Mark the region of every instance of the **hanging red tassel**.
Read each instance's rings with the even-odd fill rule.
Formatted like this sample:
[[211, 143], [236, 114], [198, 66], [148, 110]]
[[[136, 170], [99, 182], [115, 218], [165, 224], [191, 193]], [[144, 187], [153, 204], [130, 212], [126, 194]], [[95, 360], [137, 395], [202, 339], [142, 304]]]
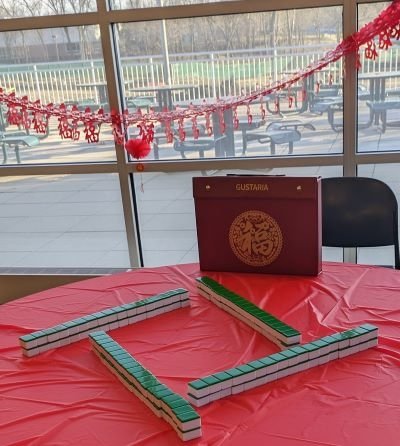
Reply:
[[236, 131], [239, 127], [239, 122], [237, 110], [237, 107], [233, 107], [233, 127]]
[[172, 143], [174, 139], [174, 135], [171, 126], [171, 121], [169, 120], [164, 121], [165, 133], [167, 139], [167, 143]]
[[205, 123], [207, 135], [210, 136], [212, 136], [213, 130], [213, 128], [211, 124], [211, 118], [210, 113], [206, 113], [205, 117], [206, 123]]
[[247, 104], [247, 114], [248, 124], [251, 125], [252, 123], [253, 117], [251, 113], [250, 106], [251, 105]]
[[192, 118], [192, 133], [195, 140], [197, 140], [199, 138], [200, 132], [197, 123], [197, 118], [196, 116]]
[[294, 99], [290, 89], [289, 87], [287, 92], [288, 98], [288, 107], [290, 108], [294, 107], [293, 106]]
[[280, 107], [279, 96], [277, 93], [274, 100], [274, 109], [276, 113], [279, 113], [280, 111]]
[[[143, 138], [129, 139], [125, 144], [125, 148], [128, 153], [134, 158], [138, 160], [145, 158], [150, 154], [151, 148], [150, 144], [147, 139], [147, 135], [143, 134]], [[141, 162], [136, 165], [136, 169], [140, 174], [141, 181], [140, 188], [143, 193], [144, 191], [143, 177], [142, 174], [144, 170], [144, 166]]]
[[180, 118], [178, 122], [178, 132], [179, 138], [181, 142], [185, 141], [186, 137], [186, 133], [184, 129], [184, 122], [183, 118]]
[[261, 120], [264, 121], [266, 115], [266, 111], [264, 107], [263, 96], [261, 96], [260, 99], [260, 106]]

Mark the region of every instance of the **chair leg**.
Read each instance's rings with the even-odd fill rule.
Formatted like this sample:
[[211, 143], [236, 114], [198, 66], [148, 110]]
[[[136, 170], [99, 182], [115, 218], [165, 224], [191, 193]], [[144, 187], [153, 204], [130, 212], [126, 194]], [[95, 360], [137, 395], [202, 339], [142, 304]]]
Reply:
[[242, 150], [242, 154], [243, 156], [246, 155], [247, 150], [247, 146], [246, 131], [244, 130], [242, 130], [242, 146], [243, 144]]
[[289, 154], [293, 154], [293, 141], [290, 141], [289, 144]]
[[387, 112], [385, 109], [384, 112], [383, 110], [381, 114], [382, 128], [382, 129], [383, 134], [386, 130], [387, 124]]
[[17, 143], [15, 146], [15, 152], [17, 163], [20, 164], [21, 162], [19, 151], [19, 146]]
[[7, 164], [7, 153], [6, 146], [3, 142], [2, 146], [3, 158], [3, 163], [1, 164]]
[[158, 144], [154, 143], [153, 143], [154, 159], [159, 160], [159, 149]]
[[271, 155], [275, 155], [276, 151], [276, 146], [274, 142], [272, 140], [270, 144], [271, 150]]

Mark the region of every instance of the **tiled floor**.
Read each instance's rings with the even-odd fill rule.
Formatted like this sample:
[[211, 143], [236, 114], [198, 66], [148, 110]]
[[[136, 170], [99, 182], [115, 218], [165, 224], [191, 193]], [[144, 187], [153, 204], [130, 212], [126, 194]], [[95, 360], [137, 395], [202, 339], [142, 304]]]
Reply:
[[[28, 177], [0, 177], [0, 267], [96, 267], [129, 268], [129, 262], [118, 179], [114, 174], [92, 174], [88, 175], [60, 175]], [[198, 261], [192, 185], [192, 177], [200, 175], [219, 175], [227, 172], [207, 172], [165, 173], [143, 173], [135, 178], [142, 246], [145, 265], [152, 266]], [[112, 159], [112, 150], [107, 145], [91, 146], [77, 145], [67, 146], [64, 155], [57, 145], [57, 136], [42, 142], [35, 152], [24, 152], [21, 157], [27, 162], [54, 161], [78, 159], [85, 161], [92, 159]], [[317, 131], [304, 133], [304, 138], [295, 145], [295, 154], [324, 153], [334, 153], [342, 151], [342, 134], [334, 133], [327, 125], [325, 116], [312, 116], [308, 119], [316, 125]], [[375, 127], [360, 132], [363, 151], [397, 147], [398, 131], [389, 128], [384, 134], [380, 134]], [[376, 177], [388, 182], [400, 197], [399, 165], [370, 165], [360, 168], [360, 175]], [[326, 176], [341, 175], [341, 168], [334, 166], [268, 170], [267, 174], [319, 175]], [[367, 263], [391, 263], [391, 248], [379, 249], [363, 249], [361, 259]], [[249, 155], [265, 154], [265, 145], [253, 143], [249, 146]], [[340, 260], [340, 250], [324, 250], [324, 258], [328, 260]], [[241, 155], [241, 141], [236, 139], [236, 154]], [[287, 146], [278, 146], [278, 153], [287, 153]], [[169, 153], [179, 157], [169, 149]]]

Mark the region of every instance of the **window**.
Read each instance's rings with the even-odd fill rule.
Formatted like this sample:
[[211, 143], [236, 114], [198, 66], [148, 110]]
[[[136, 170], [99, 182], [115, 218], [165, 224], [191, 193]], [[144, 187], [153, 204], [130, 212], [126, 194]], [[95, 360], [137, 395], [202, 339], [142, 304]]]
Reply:
[[0, 19], [10, 19], [18, 17], [31, 17], [36, 16], [36, 17], [52, 15], [75, 14], [93, 11], [96, 9], [96, 0], [74, 0], [70, 2], [56, 1], [49, 2], [47, 1], [24, 0], [26, 1], [18, 0], [10, 2], [9, 0], [0, 0]]
[[[187, 19], [118, 24], [119, 50], [126, 102], [129, 110], [183, 110], [193, 105], [216, 104], [218, 100], [227, 102], [238, 96], [245, 96], [291, 79], [302, 69], [316, 61], [339, 43], [342, 38], [341, 29], [335, 25], [340, 19], [342, 11], [340, 7], [299, 10], [191, 18]], [[328, 107], [330, 103], [342, 105], [342, 61], [330, 65], [286, 89], [255, 99], [248, 108], [245, 104], [237, 108], [238, 125], [234, 128], [232, 110], [227, 110], [224, 115], [226, 130], [224, 135], [219, 131], [220, 119], [216, 113], [212, 114], [214, 137], [208, 139], [205, 118], [200, 118], [194, 127], [190, 121], [185, 123], [185, 141], [181, 141], [175, 124], [173, 141], [167, 142], [165, 126], [157, 126], [152, 159], [212, 158], [248, 156], [324, 154], [343, 152], [341, 118], [337, 116], [331, 122]], [[252, 115], [252, 123], [248, 124], [248, 113]], [[329, 17], [330, 20], [321, 21], [321, 17]], [[195, 131], [199, 131], [199, 138], [194, 137]]]
[[[37, 135], [7, 124], [4, 103], [0, 110], [0, 131], [21, 136], [19, 144], [4, 144], [1, 151], [3, 167], [0, 171], [0, 189], [2, 237], [1, 256], [3, 266], [67, 266], [85, 267], [89, 264], [113, 267], [139, 266], [142, 257], [146, 266], [196, 261], [197, 253], [191, 182], [193, 175], [211, 175], [229, 172], [341, 175], [354, 175], [367, 169], [367, 175], [387, 177], [379, 171], [400, 164], [398, 114], [398, 46], [395, 41], [389, 50], [380, 52], [379, 60], [369, 61], [362, 52], [362, 70], [355, 81], [349, 75], [354, 59], [340, 60], [278, 92], [238, 107], [236, 116], [228, 110], [223, 118], [214, 114], [208, 124], [203, 116], [180, 127], [177, 120], [171, 130], [173, 139], [167, 138], [166, 122], [156, 124], [154, 142], [149, 156], [143, 160], [128, 159], [120, 146], [115, 145], [111, 126], [100, 126], [98, 143], [88, 144], [84, 138], [84, 127], [79, 125], [80, 139], [60, 138], [57, 116], [50, 117], [47, 132]], [[0, 36], [0, 85], [4, 91], [50, 104], [94, 110], [127, 109], [130, 114], [183, 110], [195, 105], [244, 97], [267, 86], [290, 79], [297, 72], [316, 62], [343, 39], [343, 29], [353, 34], [357, 15], [360, 27], [373, 19], [390, 2], [360, 3], [354, 6], [344, 1], [326, 7], [326, 1], [316, 2], [314, 7], [298, 9], [296, 0], [285, 0], [277, 11], [263, 1], [210, 2], [198, 0], [112, 1], [73, 1], [63, 10], [61, 2], [35, 2], [9, 2], [0, 0], [0, 15], [3, 27]], [[386, 78], [385, 93], [381, 101], [371, 101], [370, 72]], [[342, 252], [324, 251], [325, 260], [342, 260]], [[137, 137], [138, 130], [136, 123], [129, 126], [126, 136]], [[69, 249], [68, 254], [56, 254], [61, 245]], [[385, 102], [383, 113], [374, 102]], [[47, 239], [47, 232], [57, 234], [53, 240]], [[46, 217], [42, 228], [38, 222], [41, 215]], [[198, 131], [200, 143], [196, 143], [193, 131]], [[355, 114], [350, 112], [356, 101], [358, 110]], [[82, 201], [71, 200], [75, 197], [87, 197]], [[208, 125], [215, 131], [209, 136]]]

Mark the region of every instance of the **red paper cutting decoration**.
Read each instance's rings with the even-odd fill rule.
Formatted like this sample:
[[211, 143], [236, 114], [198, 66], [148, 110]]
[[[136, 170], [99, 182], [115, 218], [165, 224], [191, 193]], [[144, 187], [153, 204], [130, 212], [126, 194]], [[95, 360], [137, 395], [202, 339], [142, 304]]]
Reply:
[[365, 49], [365, 58], [372, 60], [375, 60], [378, 56], [378, 54], [376, 50], [376, 46], [374, 41], [373, 40], [369, 40], [371, 41], [367, 42], [367, 46]]
[[233, 107], [233, 126], [236, 131], [239, 127], [239, 122], [237, 110], [237, 106]]
[[184, 129], [184, 123], [183, 118], [180, 118], [178, 122], [178, 132], [179, 138], [181, 142], [185, 141], [186, 135], [186, 133]]
[[206, 123], [205, 123], [207, 135], [212, 137], [213, 129], [211, 125], [211, 117], [209, 111], [205, 116]]
[[174, 139], [174, 137], [173, 132], [171, 126], [171, 122], [170, 120], [166, 120], [164, 123], [165, 130], [165, 134], [167, 139], [167, 143], [172, 143]]
[[392, 45], [390, 37], [390, 32], [387, 30], [380, 32], [379, 37], [379, 48], [387, 50]]
[[88, 143], [95, 143], [99, 142], [100, 127], [101, 125], [97, 123], [91, 122], [90, 121], [85, 123], [84, 134], [85, 132], [85, 139], [86, 139]]
[[38, 133], [45, 134], [47, 133], [49, 116], [41, 110], [41, 105], [40, 100], [36, 100], [35, 104], [39, 110], [35, 110], [33, 113], [33, 118], [32, 122], [34, 130]]
[[277, 93], [275, 96], [274, 105], [274, 109], [276, 113], [279, 113], [280, 112], [280, 108], [279, 97]]
[[263, 96], [261, 96], [260, 99], [260, 106], [261, 120], [264, 120], [266, 115], [266, 111], [264, 107], [263, 98]]
[[42, 112], [38, 111], [35, 111], [33, 117], [33, 126], [34, 130], [38, 133], [45, 134], [47, 131], [48, 123], [47, 119], [44, 119], [44, 116]]
[[27, 106], [29, 102], [28, 96], [24, 96], [22, 99], [23, 104], [21, 104], [20, 109], [20, 126], [24, 127], [27, 131], [31, 126], [31, 119], [29, 118], [29, 114], [27, 108]]
[[70, 125], [70, 124], [67, 117], [67, 110], [65, 104], [61, 104], [59, 107], [60, 115], [58, 119], [59, 123], [58, 125], [59, 135], [60, 135], [62, 139], [74, 139], [74, 127]]
[[390, 34], [390, 37], [395, 38], [397, 40], [399, 40], [400, 38], [400, 24], [398, 24], [394, 26], [391, 28]]
[[23, 125], [23, 119], [21, 110], [18, 109], [15, 102], [13, 100], [15, 96], [15, 93], [11, 93], [10, 96], [11, 100], [8, 104], [8, 110], [6, 115], [7, 117], [7, 122], [11, 125], [16, 125], [18, 126]]
[[[67, 109], [63, 106], [56, 107], [52, 103], [43, 108], [38, 101], [34, 102], [29, 101], [27, 97], [16, 97], [14, 92], [8, 94], [0, 87], [0, 102], [8, 106], [7, 119], [9, 123], [29, 129], [32, 123], [38, 132], [47, 132], [46, 123], [53, 115], [59, 122], [58, 128], [61, 138], [79, 139], [78, 125], [84, 124], [86, 137], [89, 142], [97, 142], [99, 138], [99, 130], [102, 123], [111, 125], [116, 143], [124, 144], [127, 126], [141, 123], [147, 142], [151, 143], [155, 131], [150, 127], [156, 122], [179, 122], [179, 138], [184, 141], [185, 135], [183, 120], [192, 118], [194, 136], [197, 132], [197, 124], [193, 119], [204, 115], [206, 123], [206, 133], [211, 136], [213, 131], [210, 117], [216, 112], [220, 122], [215, 122], [221, 132], [225, 133], [224, 111], [240, 106], [249, 105], [260, 96], [274, 95], [275, 113], [280, 113], [280, 93], [348, 54], [357, 53], [357, 69], [361, 66], [358, 51], [365, 46], [365, 58], [374, 60], [378, 57], [377, 46], [381, 49], [389, 49], [392, 45], [392, 39], [400, 40], [400, 0], [395, 0], [371, 22], [365, 25], [357, 32], [347, 37], [332, 50], [328, 51], [320, 60], [312, 63], [289, 79], [282, 82], [276, 82], [259, 91], [256, 84], [256, 91], [246, 95], [245, 91], [241, 91], [241, 96], [227, 101], [219, 99], [216, 104], [208, 104], [203, 100], [203, 106], [196, 107], [191, 103], [188, 111], [170, 111], [165, 106], [161, 112], [152, 110], [144, 115], [140, 109], [135, 113], [129, 114], [126, 109], [122, 114], [115, 110], [108, 113], [94, 114], [89, 107], [83, 112]], [[304, 102], [308, 95], [308, 91], [303, 90], [296, 95]], [[289, 107], [296, 98], [288, 92]], [[170, 141], [173, 130], [167, 129], [167, 137]], [[264, 119], [265, 113], [261, 104], [261, 114]], [[248, 111], [248, 122], [251, 122], [251, 115]], [[329, 76], [329, 85], [332, 81], [332, 76]], [[319, 82], [315, 87], [319, 92]], [[343, 68], [343, 79], [346, 74]], [[373, 39], [377, 39], [378, 45]]]
[[251, 105], [247, 104], [247, 114], [248, 124], [251, 125], [252, 123], [253, 117], [251, 113], [250, 106]]
[[[90, 143], [95, 142], [99, 142], [100, 136], [100, 130], [101, 124], [98, 120], [97, 117], [91, 114], [90, 108], [85, 110], [85, 116], [84, 120], [85, 126], [84, 130], [85, 136], [86, 141]], [[98, 112], [99, 116], [103, 115], [103, 111], [101, 108]]]
[[292, 108], [294, 99], [290, 89], [289, 87], [288, 92], [288, 107], [291, 108]]
[[146, 125], [146, 140], [149, 144], [153, 142], [154, 138], [154, 124], [151, 122], [150, 124]]
[[197, 125], [197, 118], [196, 116], [192, 118], [192, 133], [195, 140], [197, 140], [199, 138], [200, 132]]
[[121, 145], [124, 143], [124, 135], [122, 131], [122, 122], [121, 115], [115, 110], [111, 110], [111, 120], [112, 130], [114, 138], [115, 143]]
[[219, 129], [221, 134], [224, 134], [226, 129], [226, 124], [224, 118], [224, 114], [223, 109], [219, 108], [218, 110], [219, 120]]

